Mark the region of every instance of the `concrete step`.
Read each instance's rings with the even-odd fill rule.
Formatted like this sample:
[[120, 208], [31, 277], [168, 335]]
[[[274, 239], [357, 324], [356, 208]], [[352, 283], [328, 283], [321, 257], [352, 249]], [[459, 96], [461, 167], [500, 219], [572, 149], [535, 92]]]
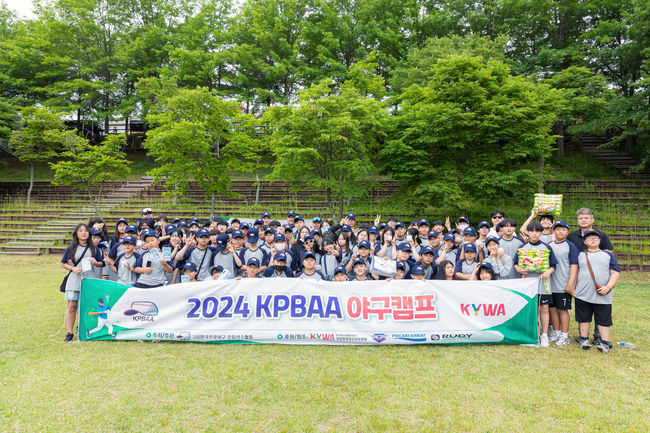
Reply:
[[36, 256], [40, 255], [40, 251], [39, 250], [35, 250], [33, 251], [0, 251], [0, 255], [8, 255], [12, 256], [19, 255], [23, 255]]
[[4, 245], [2, 246], [15, 247], [27, 247], [40, 248], [44, 248], [55, 247], [54, 243], [43, 243], [45, 242], [38, 243], [31, 241], [9, 241]]

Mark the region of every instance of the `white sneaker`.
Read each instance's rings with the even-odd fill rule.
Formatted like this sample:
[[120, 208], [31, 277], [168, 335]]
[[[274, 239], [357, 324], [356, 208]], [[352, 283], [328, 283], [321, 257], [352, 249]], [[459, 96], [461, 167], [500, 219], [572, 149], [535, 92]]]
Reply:
[[566, 346], [570, 345], [571, 341], [568, 337], [564, 337], [560, 336], [555, 343], [558, 346]]
[[549, 346], [549, 340], [548, 335], [544, 334], [543, 333], [540, 337], [540, 346], [548, 348]]
[[561, 335], [562, 334], [558, 331], [552, 331], [554, 332], [550, 334], [549, 338], [549, 342], [555, 342], [560, 339]]

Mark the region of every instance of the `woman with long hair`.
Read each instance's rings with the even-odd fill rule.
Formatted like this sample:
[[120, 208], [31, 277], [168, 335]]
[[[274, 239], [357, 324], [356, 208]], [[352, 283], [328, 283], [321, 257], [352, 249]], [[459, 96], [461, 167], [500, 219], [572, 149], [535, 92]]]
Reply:
[[442, 280], [455, 280], [455, 266], [451, 261], [447, 260], [443, 260], [438, 266], [438, 271], [435, 279]]
[[81, 282], [83, 278], [93, 278], [92, 270], [84, 271], [84, 260], [88, 260], [91, 266], [97, 266], [102, 260], [99, 250], [94, 245], [90, 238], [90, 227], [86, 224], [81, 223], [75, 229], [72, 234], [72, 241], [65, 251], [61, 263], [63, 268], [69, 272], [65, 287], [65, 294], [64, 299], [68, 302], [65, 319], [67, 332], [64, 342], [70, 342], [74, 337], [73, 333], [75, 321], [78, 311], [78, 305], [80, 294]]

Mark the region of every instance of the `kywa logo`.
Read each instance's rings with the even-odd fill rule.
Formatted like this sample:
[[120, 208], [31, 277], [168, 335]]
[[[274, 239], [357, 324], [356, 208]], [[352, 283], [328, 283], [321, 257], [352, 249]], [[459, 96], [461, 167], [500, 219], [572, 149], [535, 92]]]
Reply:
[[335, 337], [334, 334], [325, 334], [311, 333], [310, 335], [310, 339], [315, 340], [335, 341]]
[[505, 304], [465, 304], [461, 303], [460, 306], [461, 314], [468, 316], [474, 315], [475, 316], [483, 316], [487, 317], [500, 316], [505, 316]]

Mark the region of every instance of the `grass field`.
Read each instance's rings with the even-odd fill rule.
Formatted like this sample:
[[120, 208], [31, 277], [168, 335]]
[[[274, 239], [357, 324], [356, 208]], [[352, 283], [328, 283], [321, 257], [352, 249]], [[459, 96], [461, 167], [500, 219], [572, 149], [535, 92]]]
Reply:
[[[638, 349], [616, 348], [605, 356], [594, 348], [583, 352], [574, 343], [570, 347], [545, 349], [517, 346], [471, 346], [349, 347], [254, 345], [206, 345], [191, 343], [89, 342], [62, 343], [63, 333], [48, 339], [62, 324], [65, 303], [57, 288], [64, 274], [55, 257], [25, 258], [1, 258], [0, 305], [0, 432], [307, 432], [352, 431], [427, 432], [448, 431], [487, 432], [539, 431], [576, 432], [646, 432], [650, 430], [650, 365], [647, 308], [650, 303], [649, 274], [624, 274], [614, 293], [613, 341], [631, 341]], [[576, 325], [572, 323], [570, 335], [576, 336]]]

